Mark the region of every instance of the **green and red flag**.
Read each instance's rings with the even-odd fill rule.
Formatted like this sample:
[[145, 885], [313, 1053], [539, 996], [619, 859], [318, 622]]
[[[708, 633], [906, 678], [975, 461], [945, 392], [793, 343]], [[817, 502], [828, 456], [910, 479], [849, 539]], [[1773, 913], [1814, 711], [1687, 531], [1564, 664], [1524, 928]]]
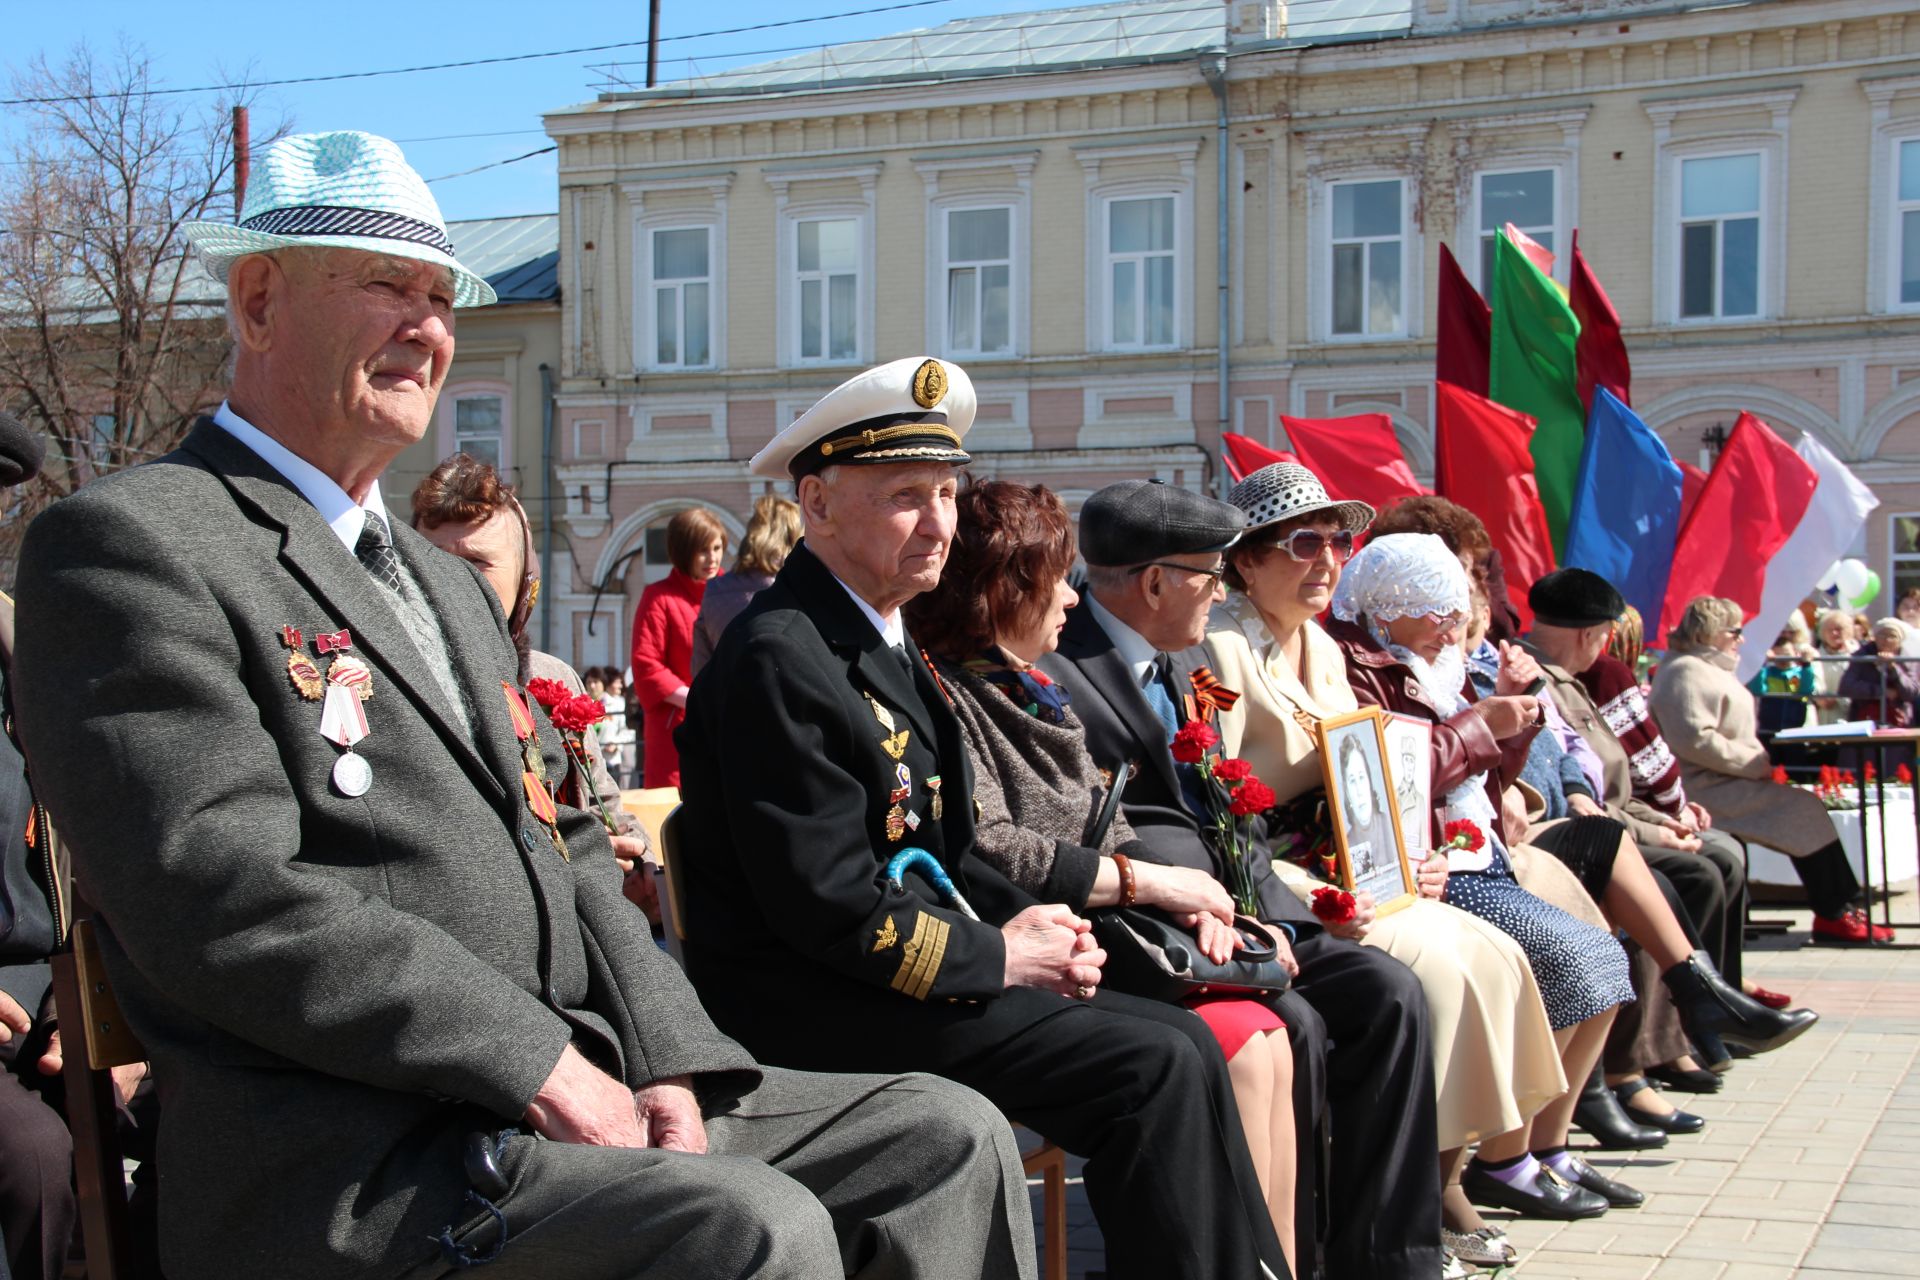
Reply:
[[1562, 551], [1585, 438], [1585, 412], [1579, 395], [1577, 351], [1580, 325], [1559, 287], [1504, 234], [1496, 238], [1494, 276], [1491, 293], [1490, 399], [1536, 420], [1529, 447], [1556, 558]]

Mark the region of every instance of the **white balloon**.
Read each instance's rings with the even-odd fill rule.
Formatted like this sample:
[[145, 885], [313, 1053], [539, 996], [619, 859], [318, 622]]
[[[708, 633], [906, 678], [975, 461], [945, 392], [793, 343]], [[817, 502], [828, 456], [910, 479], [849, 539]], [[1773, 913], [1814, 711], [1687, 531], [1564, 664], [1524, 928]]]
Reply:
[[1861, 560], [1849, 558], [1840, 562], [1836, 567], [1835, 581], [1840, 597], [1844, 601], [1850, 601], [1862, 594], [1869, 584], [1869, 569]]
[[1830, 591], [1836, 589], [1841, 562], [1837, 560], [1821, 575], [1816, 585], [1817, 589], [1821, 591]]

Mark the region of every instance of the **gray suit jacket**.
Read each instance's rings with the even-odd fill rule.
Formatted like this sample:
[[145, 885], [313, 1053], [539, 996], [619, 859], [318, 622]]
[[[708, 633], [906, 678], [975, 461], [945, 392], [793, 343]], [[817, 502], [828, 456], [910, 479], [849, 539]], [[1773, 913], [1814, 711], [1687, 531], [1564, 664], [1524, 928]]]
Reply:
[[[430, 1255], [429, 1235], [464, 1217], [463, 1135], [516, 1122], [569, 1041], [630, 1084], [695, 1073], [710, 1102], [743, 1092], [758, 1078], [751, 1056], [717, 1031], [620, 890], [620, 876], [595, 819], [565, 808], [559, 822], [574, 859], [566, 863], [528, 809], [504, 689], [517, 667], [497, 603], [474, 571], [394, 522], [394, 543], [435, 609], [476, 716], [468, 739], [393, 609], [314, 508], [255, 453], [207, 421], [172, 455], [94, 484], [37, 519], [21, 552], [16, 686], [18, 717], [36, 785], [71, 847], [79, 886], [101, 913], [106, 960], [130, 1022], [152, 1051], [166, 1120], [161, 1139], [163, 1264], [172, 1275], [389, 1275]], [[312, 636], [344, 628], [374, 673], [368, 736], [357, 748], [374, 770], [371, 790], [351, 800], [328, 785], [338, 749], [318, 734], [321, 707], [296, 693], [279, 634], [289, 624]], [[551, 777], [562, 776], [561, 744], [543, 720], [540, 738]]]

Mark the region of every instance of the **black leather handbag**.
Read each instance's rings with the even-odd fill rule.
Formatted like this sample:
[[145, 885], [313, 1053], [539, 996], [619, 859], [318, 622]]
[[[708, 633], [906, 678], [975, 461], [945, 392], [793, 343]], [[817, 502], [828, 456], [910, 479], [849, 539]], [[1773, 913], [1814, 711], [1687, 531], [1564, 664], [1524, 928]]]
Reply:
[[[1156, 907], [1131, 906], [1096, 909], [1090, 913], [1095, 935], [1108, 957], [1102, 973], [1102, 986], [1128, 994], [1177, 1004], [1197, 994], [1220, 993], [1255, 996], [1282, 993], [1290, 987], [1291, 975], [1277, 958], [1277, 942], [1269, 926], [1243, 915], [1236, 915], [1233, 926], [1242, 943], [1225, 963], [1215, 964], [1199, 947], [1195, 935]], [[1086, 842], [1088, 847], [1097, 849], [1116, 815], [1130, 768], [1116, 769], [1112, 786]]]

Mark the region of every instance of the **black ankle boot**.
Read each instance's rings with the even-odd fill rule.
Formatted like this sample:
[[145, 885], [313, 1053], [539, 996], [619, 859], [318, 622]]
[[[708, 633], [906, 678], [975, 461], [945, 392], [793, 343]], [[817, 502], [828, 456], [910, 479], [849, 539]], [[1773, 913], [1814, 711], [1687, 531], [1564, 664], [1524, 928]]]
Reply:
[[1723, 980], [1704, 951], [1695, 951], [1689, 958], [1662, 974], [1687, 1034], [1709, 1057], [1713, 1057], [1722, 1041], [1760, 1054], [1789, 1043], [1818, 1021], [1818, 1014], [1808, 1010], [1770, 1010]]
[[1668, 1135], [1660, 1129], [1636, 1121], [1606, 1085], [1597, 1068], [1583, 1087], [1572, 1121], [1606, 1150], [1641, 1150], [1667, 1146]]

